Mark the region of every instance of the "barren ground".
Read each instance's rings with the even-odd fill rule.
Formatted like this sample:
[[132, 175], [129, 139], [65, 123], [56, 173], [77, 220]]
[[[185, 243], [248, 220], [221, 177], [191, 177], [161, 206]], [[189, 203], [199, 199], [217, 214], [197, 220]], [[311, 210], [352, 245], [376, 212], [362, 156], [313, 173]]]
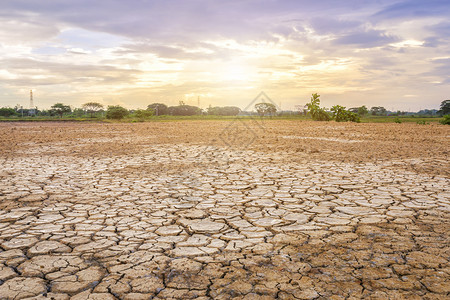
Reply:
[[448, 299], [450, 295], [450, 187], [449, 172], [450, 126], [406, 124], [357, 124], [326, 122], [276, 121], [254, 119], [249, 121], [197, 121], [124, 124], [52, 123], [0, 123], [0, 299], [187, 299], [191, 298], [240, 299], [360, 299]]

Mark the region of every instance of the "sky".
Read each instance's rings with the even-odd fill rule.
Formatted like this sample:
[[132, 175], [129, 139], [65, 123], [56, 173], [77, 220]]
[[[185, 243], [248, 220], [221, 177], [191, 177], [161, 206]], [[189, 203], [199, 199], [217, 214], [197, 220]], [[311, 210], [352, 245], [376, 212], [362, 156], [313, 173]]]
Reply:
[[440, 103], [450, 97], [450, 2], [446, 0], [402, 0], [396, 1], [374, 0], [324, 1], [288, 0], [71, 0], [38, 1], [32, 0], [1, 0], [0, 21], [0, 106], [29, 106], [29, 91], [33, 90], [35, 107], [45, 109], [58, 102], [78, 107], [87, 102], [98, 102], [107, 105], [122, 105], [128, 108], [144, 108], [155, 101], [177, 106], [179, 101], [204, 108], [210, 106], [237, 106], [244, 109], [262, 90], [284, 111], [309, 102], [312, 93], [320, 93], [322, 106], [329, 107], [338, 104], [348, 107], [367, 106], [383, 106], [389, 110], [417, 111], [421, 109], [439, 108]]

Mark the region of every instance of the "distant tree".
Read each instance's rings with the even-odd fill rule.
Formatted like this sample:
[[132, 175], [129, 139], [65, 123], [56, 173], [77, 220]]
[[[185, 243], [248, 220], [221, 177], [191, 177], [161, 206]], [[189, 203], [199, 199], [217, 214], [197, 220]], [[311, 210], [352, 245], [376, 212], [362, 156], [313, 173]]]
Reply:
[[356, 112], [359, 116], [363, 116], [367, 115], [369, 111], [368, 110], [366, 106], [364, 105], [365, 106], [358, 107], [358, 111]]
[[307, 109], [313, 120], [322, 121], [329, 121], [331, 117], [330, 116], [323, 108], [320, 108], [320, 100], [319, 97], [321, 96], [316, 93], [312, 94], [311, 98], [310, 103], [306, 104]]
[[106, 118], [109, 119], [118, 119], [116, 120], [122, 119], [129, 114], [129, 111], [126, 109], [122, 107], [117, 105], [118, 106], [108, 106], [106, 113]]
[[15, 109], [7, 107], [4, 107], [0, 108], [0, 116], [6, 117], [10, 117], [11, 116], [16, 115], [16, 113]]
[[48, 116], [55, 115], [53, 114], [55, 113], [50, 110], [43, 110], [41, 111], [40, 111], [39, 115], [42, 116]]
[[163, 115], [167, 115], [168, 113], [168, 106], [162, 103], [153, 103], [149, 105], [148, 104], [147, 109], [150, 109], [154, 111], [154, 115], [158, 116]]
[[82, 105], [82, 108], [90, 113], [90, 116], [92, 119], [95, 113], [95, 112], [99, 111], [105, 107], [101, 104], [96, 102], [89, 102]]
[[51, 106], [51, 108], [52, 112], [60, 116], [60, 119], [66, 113], [70, 113], [71, 111], [71, 110], [70, 106], [62, 104], [63, 103], [57, 103]]
[[424, 115], [433, 116], [437, 114], [438, 112], [438, 110], [434, 109], [424, 109], [417, 112], [417, 115]]
[[386, 116], [387, 114], [387, 110], [383, 107], [379, 106], [381, 107], [372, 107], [370, 110], [370, 114], [376, 116]]
[[350, 108], [347, 110], [353, 113], [360, 115], [358, 116], [363, 116], [367, 115], [369, 111], [368, 110], [366, 106], [360, 106], [362, 107], [358, 107]]
[[28, 110], [23, 108], [23, 107], [18, 104], [14, 107], [14, 109], [15, 111], [18, 116], [23, 116], [28, 114]]
[[184, 105], [180, 105], [178, 106], [172, 106], [168, 108], [168, 112], [170, 115], [179, 116], [183, 116], [200, 115], [202, 112], [203, 111], [199, 108], [195, 106]]
[[241, 111], [240, 108], [232, 106], [220, 107], [213, 107], [209, 106], [207, 110], [207, 114], [209, 115], [228, 116], [234, 116], [238, 115]]
[[440, 115], [449, 115], [450, 113], [450, 100], [445, 100], [441, 102], [440, 109], [438, 112]]
[[227, 116], [234, 116], [238, 115], [241, 111], [242, 110], [238, 107], [232, 106], [226, 106], [221, 109], [221, 114]]
[[259, 116], [263, 117], [266, 115], [274, 115], [277, 111], [276, 107], [275, 105], [271, 103], [267, 103], [263, 102], [264, 103], [259, 103], [255, 104], [255, 108]]

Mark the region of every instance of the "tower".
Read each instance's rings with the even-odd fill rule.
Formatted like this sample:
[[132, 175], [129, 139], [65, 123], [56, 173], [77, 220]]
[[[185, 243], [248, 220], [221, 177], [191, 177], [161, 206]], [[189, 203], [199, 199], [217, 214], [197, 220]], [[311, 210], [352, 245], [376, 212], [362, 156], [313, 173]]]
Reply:
[[33, 109], [34, 108], [33, 97], [33, 93], [31, 89], [30, 92], [30, 109]]
[[33, 93], [31, 89], [30, 92], [30, 104], [28, 113], [30, 116], [34, 116], [36, 112], [33, 101]]

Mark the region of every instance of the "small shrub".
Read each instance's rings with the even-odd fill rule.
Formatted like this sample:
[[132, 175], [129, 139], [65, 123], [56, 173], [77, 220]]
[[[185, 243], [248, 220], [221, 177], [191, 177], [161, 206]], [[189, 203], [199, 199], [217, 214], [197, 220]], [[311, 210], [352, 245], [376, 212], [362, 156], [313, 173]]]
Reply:
[[314, 120], [319, 121], [327, 121], [331, 120], [331, 116], [323, 109], [321, 108], [316, 112], [315, 117], [313, 117]]
[[402, 119], [401, 121], [400, 118], [396, 117], [394, 120], [394, 122], [399, 124], [402, 123]]
[[443, 119], [440, 121], [441, 124], [446, 125], [450, 125], [450, 115], [444, 115]]
[[420, 120], [416, 122], [416, 124], [423, 125], [428, 125], [429, 123], [424, 120]]
[[361, 122], [360, 117], [360, 115], [359, 114], [348, 111], [347, 112], [348, 116], [348, 120], [352, 122], [360, 123]]
[[154, 113], [152, 109], [143, 110], [139, 109], [140, 110], [136, 110], [134, 114], [135, 114], [136, 118], [137, 118], [142, 121], [151, 117]]

